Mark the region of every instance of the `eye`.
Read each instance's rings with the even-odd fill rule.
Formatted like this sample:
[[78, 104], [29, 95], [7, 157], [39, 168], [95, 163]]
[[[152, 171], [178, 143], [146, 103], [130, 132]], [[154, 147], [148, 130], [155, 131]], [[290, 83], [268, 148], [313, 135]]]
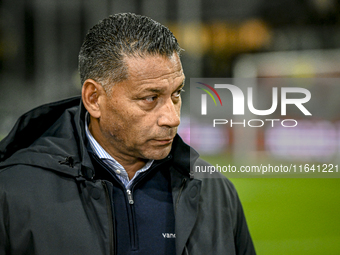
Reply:
[[175, 98], [176, 97], [179, 97], [182, 92], [186, 92], [185, 91], [184, 89], [180, 89], [178, 90], [174, 93]]
[[145, 100], [145, 101], [150, 103], [155, 101], [157, 98], [157, 96], [150, 96], [143, 99]]

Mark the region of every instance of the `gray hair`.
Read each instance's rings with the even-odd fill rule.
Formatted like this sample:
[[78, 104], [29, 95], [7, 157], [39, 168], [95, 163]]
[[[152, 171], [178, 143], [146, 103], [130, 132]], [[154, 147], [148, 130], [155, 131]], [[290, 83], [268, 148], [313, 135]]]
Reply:
[[124, 57], [143, 57], [147, 55], [160, 55], [170, 57], [175, 53], [180, 54], [181, 50], [176, 39], [170, 30], [166, 27], [148, 17], [138, 15], [130, 13], [123, 13], [110, 16], [102, 20], [88, 31], [79, 53], [79, 70], [82, 85], [86, 79], [93, 79], [101, 84], [106, 91], [110, 90], [110, 85], [124, 80], [128, 78], [127, 66], [124, 62]]

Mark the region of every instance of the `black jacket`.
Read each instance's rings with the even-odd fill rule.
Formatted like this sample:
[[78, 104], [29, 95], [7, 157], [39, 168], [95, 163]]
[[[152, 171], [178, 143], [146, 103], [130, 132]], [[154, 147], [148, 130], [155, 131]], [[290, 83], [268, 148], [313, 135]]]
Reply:
[[[114, 216], [108, 193], [110, 183], [95, 178], [95, 171], [85, 145], [84, 117], [85, 110], [78, 97], [38, 107], [22, 116], [8, 136], [0, 142], [0, 254], [57, 254], [84, 255], [115, 254], [115, 241]], [[177, 136], [171, 152], [172, 162], [169, 168], [176, 221], [176, 254], [255, 254], [240, 202], [235, 189], [230, 181], [224, 177], [198, 180], [190, 176], [190, 163], [207, 164]]]

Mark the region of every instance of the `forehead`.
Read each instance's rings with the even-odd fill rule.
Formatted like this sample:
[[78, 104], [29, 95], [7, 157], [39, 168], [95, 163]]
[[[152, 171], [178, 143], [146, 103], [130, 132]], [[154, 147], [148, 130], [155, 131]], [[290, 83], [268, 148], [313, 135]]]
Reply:
[[182, 67], [181, 62], [177, 53], [175, 53], [170, 57], [158, 55], [148, 55], [144, 57], [126, 57], [124, 61], [126, 65], [128, 74], [127, 82], [132, 83], [136, 86], [135, 89], [140, 86], [147, 85], [156, 84], [160, 85], [164, 83], [168, 85], [182, 83], [184, 79], [184, 75]]

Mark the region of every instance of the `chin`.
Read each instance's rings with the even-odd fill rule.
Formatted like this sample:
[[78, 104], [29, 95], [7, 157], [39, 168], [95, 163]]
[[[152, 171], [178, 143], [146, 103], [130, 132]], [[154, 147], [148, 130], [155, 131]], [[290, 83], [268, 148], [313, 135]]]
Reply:
[[147, 159], [160, 160], [161, 160], [167, 157], [169, 154], [171, 150], [171, 145], [169, 148], [163, 149], [158, 149], [157, 151], [153, 152], [145, 153], [148, 155], [145, 155]]

